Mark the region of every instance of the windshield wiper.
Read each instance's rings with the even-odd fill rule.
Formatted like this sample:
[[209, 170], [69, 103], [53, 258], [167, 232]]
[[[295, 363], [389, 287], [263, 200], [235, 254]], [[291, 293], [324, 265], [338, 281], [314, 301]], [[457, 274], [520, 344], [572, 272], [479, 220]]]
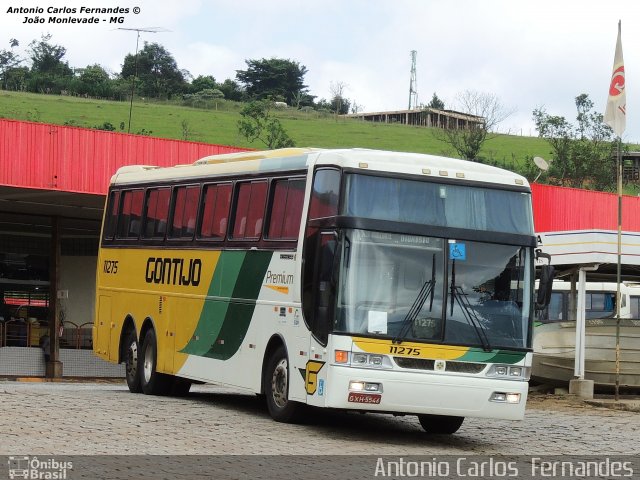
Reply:
[[393, 338], [392, 343], [402, 344], [408, 332], [409, 328], [422, 309], [427, 297], [430, 297], [430, 302], [429, 311], [433, 309], [434, 289], [436, 281], [435, 274], [435, 254], [433, 254], [432, 261], [432, 274], [431, 279], [426, 281], [422, 286], [417, 296], [407, 314], [401, 324], [401, 329], [397, 336]]
[[451, 280], [450, 290], [451, 294], [451, 316], [453, 315], [454, 301], [456, 302], [460, 308], [467, 323], [473, 327], [484, 351], [491, 352], [491, 346], [488, 337], [484, 328], [474, 309], [472, 307], [468, 299], [466, 294], [461, 287], [455, 284], [455, 260], [452, 261]]

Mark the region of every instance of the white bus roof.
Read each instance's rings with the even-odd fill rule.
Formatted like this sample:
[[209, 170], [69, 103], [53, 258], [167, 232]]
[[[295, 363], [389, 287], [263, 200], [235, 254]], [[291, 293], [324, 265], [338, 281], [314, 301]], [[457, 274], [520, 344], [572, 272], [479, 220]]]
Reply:
[[153, 181], [174, 180], [243, 173], [269, 173], [291, 170], [305, 170], [314, 165], [334, 165], [342, 167], [381, 172], [409, 174], [425, 177], [472, 181], [529, 187], [529, 183], [525, 178], [513, 172], [484, 164], [434, 155], [363, 149], [336, 149], [288, 148], [279, 150], [261, 151], [253, 151], [209, 156], [187, 165], [178, 165], [173, 167], [131, 166], [121, 167], [111, 179], [112, 184], [134, 184]]

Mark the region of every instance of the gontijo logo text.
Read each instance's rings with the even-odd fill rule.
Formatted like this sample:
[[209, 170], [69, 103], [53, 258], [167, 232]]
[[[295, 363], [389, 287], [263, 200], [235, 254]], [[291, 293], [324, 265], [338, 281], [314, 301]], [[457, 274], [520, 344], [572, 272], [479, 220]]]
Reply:
[[185, 286], [198, 286], [200, 282], [202, 267], [202, 259], [191, 259], [187, 262], [184, 258], [158, 257], [149, 257], [146, 264], [145, 279], [147, 283], [163, 284]]

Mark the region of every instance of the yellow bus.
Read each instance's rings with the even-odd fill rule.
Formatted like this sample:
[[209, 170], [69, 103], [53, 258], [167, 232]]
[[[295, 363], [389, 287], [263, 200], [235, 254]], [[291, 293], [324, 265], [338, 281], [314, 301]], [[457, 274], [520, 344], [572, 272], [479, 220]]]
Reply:
[[304, 406], [417, 415], [426, 432], [455, 433], [466, 417], [521, 419], [524, 413], [531, 362], [535, 246], [530, 189], [524, 177], [490, 166], [437, 156], [358, 149], [333, 150], [291, 149], [210, 156], [191, 164], [167, 168], [123, 166], [112, 178], [105, 210], [98, 266], [94, 350], [97, 355], [112, 362], [125, 362], [127, 382], [132, 393], [185, 395], [193, 382], [210, 382], [238, 387], [265, 396], [269, 412], [276, 421], [291, 422], [304, 416]]

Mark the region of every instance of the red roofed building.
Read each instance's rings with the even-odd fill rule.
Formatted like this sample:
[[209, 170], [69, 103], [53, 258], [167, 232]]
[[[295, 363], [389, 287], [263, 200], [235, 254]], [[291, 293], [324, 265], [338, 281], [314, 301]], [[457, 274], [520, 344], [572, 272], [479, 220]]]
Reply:
[[43, 351], [39, 347], [44, 336], [60, 338], [60, 357], [57, 357], [57, 342], [50, 342], [52, 360], [59, 358], [65, 363], [64, 376], [113, 376], [121, 373], [91, 356], [91, 329], [95, 291], [95, 272], [100, 228], [105, 197], [110, 179], [119, 167], [136, 164], [163, 166], [191, 163], [203, 156], [247, 150], [242, 148], [165, 139], [54, 125], [0, 119], [0, 318], [0, 375], [44, 375]]
[[[57, 341], [51, 342], [51, 360], [61, 359], [65, 365], [63, 373], [50, 361], [49, 376], [111, 376], [124, 374], [91, 355], [91, 329], [95, 292], [95, 273], [101, 218], [109, 180], [119, 167], [136, 164], [166, 166], [191, 163], [207, 155], [243, 151], [235, 147], [172, 140], [78, 128], [0, 119], [0, 301], [0, 375], [45, 375], [42, 357], [43, 336], [59, 338], [60, 354], [58, 358]], [[597, 274], [612, 276], [617, 260], [617, 196], [612, 194], [534, 184], [532, 188], [535, 226], [543, 250], [552, 255], [552, 262], [567, 274], [576, 273], [578, 266], [600, 264]], [[624, 197], [623, 272], [626, 278], [640, 279], [637, 274], [640, 264], [640, 198]]]

